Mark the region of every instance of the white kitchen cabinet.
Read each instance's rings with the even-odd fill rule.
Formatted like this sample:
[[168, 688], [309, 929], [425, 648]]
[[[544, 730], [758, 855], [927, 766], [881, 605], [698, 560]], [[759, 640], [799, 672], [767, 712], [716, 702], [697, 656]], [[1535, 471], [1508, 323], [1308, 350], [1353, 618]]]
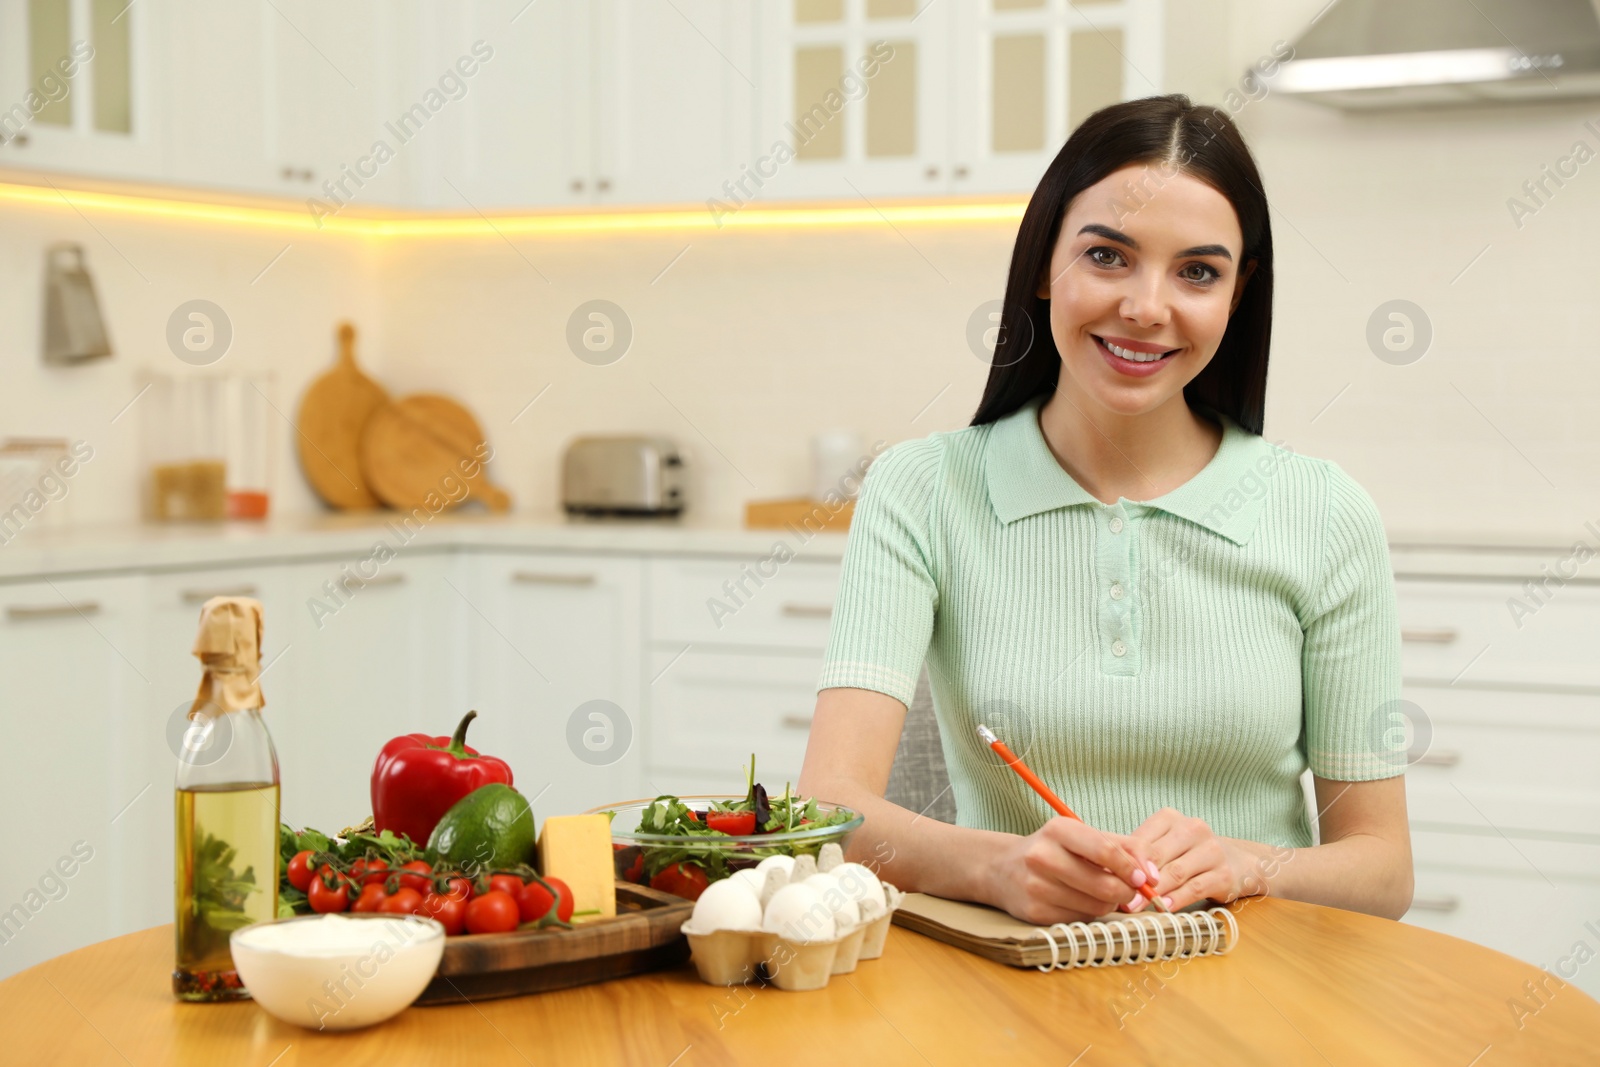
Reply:
[[1164, 74], [1162, 0], [1129, 0], [1084, 4], [1058, 0], [987, 0], [956, 6], [954, 112], [955, 139], [949, 186], [955, 193], [1030, 192], [1071, 132], [1093, 111], [1119, 101], [1160, 93]]
[[649, 794], [689, 788], [691, 792], [742, 793], [744, 786], [741, 769], [755, 753], [757, 778], [771, 794], [782, 792], [785, 782], [798, 783], [816, 698], [815, 686], [823, 664], [819, 653], [715, 651], [694, 647], [684, 651], [655, 646], [649, 654]]
[[[938, 193], [949, 189], [953, 119], [952, 72], [954, 5], [902, 0], [796, 0], [761, 7], [759, 29], [762, 101], [757, 143], [761, 157], [762, 199], [794, 199], [817, 196], [852, 198]], [[795, 158], [784, 163], [771, 148], [780, 141]]]
[[48, 958], [133, 928], [144, 912], [130, 906], [129, 881], [149, 882], [166, 887], [169, 911], [173, 869], [169, 857], [165, 866], [144, 852], [143, 819], [165, 814], [169, 835], [172, 827], [171, 775], [153, 781], [129, 755], [149, 687], [141, 674], [143, 617], [142, 578], [129, 576], [79, 579], [58, 578], [0, 586], [0, 702], [9, 741], [0, 748], [0, 807], [7, 815], [6, 861], [0, 865], [0, 977]]
[[791, 559], [784, 563], [772, 556], [754, 557], [653, 558], [648, 565], [651, 640], [661, 642], [773, 649], [822, 651], [826, 645], [839, 579], [837, 563]]
[[643, 204], [674, 202], [694, 204], [725, 196], [722, 183], [740, 180], [741, 168], [754, 162], [751, 150], [756, 93], [751, 6], [726, 0], [597, 0], [592, 13], [594, 96], [592, 185], [597, 203]]
[[265, 130], [268, 158], [275, 162], [276, 192], [319, 200], [318, 211], [341, 210], [343, 206], [399, 206], [410, 202], [409, 172], [418, 154], [417, 141], [428, 137], [450, 107], [434, 85], [403, 76], [404, 61], [414, 46], [415, 23], [408, 10], [372, 0], [345, 0], [337, 4], [306, 0], [270, 0], [262, 32], [268, 48]]
[[298, 194], [308, 185], [296, 175], [282, 175], [287, 163], [277, 157], [266, 126], [275, 106], [271, 96], [276, 80], [274, 48], [278, 40], [277, 13], [263, 0], [238, 0], [224, 4], [195, 0], [168, 0], [161, 8], [165, 16], [161, 51], [169, 60], [159, 65], [156, 76], [165, 156], [164, 177], [181, 184], [270, 193]]
[[492, 53], [469, 80], [466, 95], [455, 104], [438, 132], [443, 153], [435, 173], [421, 177], [420, 196], [431, 206], [467, 213], [530, 205], [557, 206], [590, 202], [594, 196], [592, 146], [594, 128], [591, 6], [589, 2], [529, 3], [525, 0], [464, 0], [424, 12], [428, 61], [441, 70], [471, 51], [473, 41], [483, 40]]
[[1575, 686], [1600, 690], [1600, 660], [1594, 656], [1600, 634], [1600, 588], [1590, 585], [1549, 586], [1542, 594], [1530, 594], [1521, 582], [1403, 579], [1398, 582], [1403, 665], [1406, 678], [1451, 684], [1497, 684], [1534, 687]]
[[442, 142], [450, 146], [438, 165], [438, 181], [422, 175], [424, 199], [437, 206], [463, 211], [605, 203], [705, 202], [748, 160], [755, 97], [749, 13], [731, 0], [594, 0], [528, 5], [525, 0], [472, 0], [461, 7], [461, 24], [430, 34], [436, 66], [479, 38], [494, 51], [471, 80]]
[[641, 613], [642, 560], [636, 556], [495, 552], [474, 556], [473, 580], [457, 592], [468, 608], [465, 628], [472, 650], [472, 668], [467, 679], [465, 704], [481, 713], [471, 732], [484, 751], [500, 755], [513, 765], [518, 790], [531, 801], [540, 822], [547, 813], [568, 813], [639, 796], [642, 782]]
[[1600, 720], [1600, 693], [1567, 693], [1412, 684], [1403, 691], [1413, 708], [1412, 760], [1406, 774], [1409, 818], [1415, 826], [1528, 835], [1566, 835], [1600, 844]]
[[0, 98], [7, 110], [0, 117], [0, 166], [145, 180], [161, 177], [163, 161], [155, 60], [164, 28], [164, 13], [158, 4], [129, 5], [117, 0], [8, 0], [0, 5]]
[[281, 568], [282, 609], [270, 623], [287, 635], [280, 659], [269, 678], [267, 718], [278, 750], [283, 787], [283, 820], [297, 827], [310, 826], [331, 832], [360, 822], [371, 813], [370, 775], [379, 750], [394, 736], [414, 732], [448, 736], [466, 710], [455, 698], [462, 672], [454, 639], [465, 620], [453, 588], [460, 586], [456, 555], [402, 551], [387, 562], [365, 556], [298, 563]]
[[761, 195], [768, 199], [813, 196], [865, 197], [955, 193], [1028, 193], [1081, 119], [1104, 105], [1163, 91], [1163, 0], [1112, 0], [1087, 4], [1058, 0], [979, 0], [962, 4], [930, 4], [917, 0], [795, 0], [761, 8], [762, 102], [758, 143], [764, 150], [777, 137], [797, 153], [795, 162], [779, 166]]

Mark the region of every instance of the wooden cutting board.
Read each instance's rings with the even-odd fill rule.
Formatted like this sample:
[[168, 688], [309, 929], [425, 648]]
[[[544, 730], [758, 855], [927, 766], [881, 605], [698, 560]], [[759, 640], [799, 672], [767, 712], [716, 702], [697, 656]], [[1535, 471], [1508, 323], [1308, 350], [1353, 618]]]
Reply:
[[680, 928], [693, 914], [694, 902], [657, 890], [618, 879], [616, 886], [618, 915], [578, 923], [570, 930], [559, 928], [449, 937], [436, 975], [415, 1003], [419, 1005], [458, 1003], [560, 989], [675, 966], [689, 959], [690, 947]]
[[[365, 481], [377, 498], [390, 507], [407, 511], [420, 507], [433, 511], [442, 509], [429, 506], [430, 494], [449, 502], [449, 507], [468, 499], [483, 500], [491, 510], [502, 512], [510, 509], [510, 496], [489, 482], [483, 462], [479, 461], [486, 437], [472, 414], [451, 398], [436, 394], [415, 394], [378, 408], [367, 421], [361, 435], [360, 462]], [[464, 497], [456, 487], [464, 482], [469, 494]]]
[[380, 503], [369, 487], [362, 472], [359, 449], [362, 431], [371, 414], [389, 401], [384, 389], [358, 369], [354, 357], [355, 327], [346, 321], [338, 326], [339, 355], [334, 368], [317, 379], [303, 395], [297, 419], [297, 446], [301, 467], [314, 492], [332, 507], [343, 509], [372, 509]]

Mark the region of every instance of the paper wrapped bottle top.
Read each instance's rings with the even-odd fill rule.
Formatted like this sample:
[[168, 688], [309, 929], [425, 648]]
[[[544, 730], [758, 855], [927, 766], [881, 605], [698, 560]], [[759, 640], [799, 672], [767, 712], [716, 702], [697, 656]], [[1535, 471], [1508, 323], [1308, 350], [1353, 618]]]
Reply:
[[190, 711], [191, 718], [209, 705], [224, 712], [264, 707], [265, 702], [259, 683], [263, 615], [261, 602], [251, 597], [217, 596], [206, 601], [202, 608], [193, 653], [202, 663], [204, 671], [197, 695]]

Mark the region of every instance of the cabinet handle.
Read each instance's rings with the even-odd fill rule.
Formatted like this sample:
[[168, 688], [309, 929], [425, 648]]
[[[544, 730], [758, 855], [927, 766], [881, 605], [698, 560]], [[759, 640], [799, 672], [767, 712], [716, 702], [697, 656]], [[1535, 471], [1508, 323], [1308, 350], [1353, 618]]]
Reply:
[[1461, 752], [1454, 750], [1444, 750], [1440, 751], [1429, 751], [1410, 759], [1411, 765], [1456, 766], [1461, 762]]
[[380, 574], [368, 579], [357, 578], [362, 584], [362, 588], [378, 586], [391, 586], [403, 584], [407, 579], [406, 573], [392, 573], [390, 574]]
[[1458, 896], [1451, 894], [1444, 894], [1434, 897], [1414, 897], [1411, 906], [1411, 910], [1430, 911], [1448, 913], [1458, 910], [1461, 902]]
[[964, 165], [957, 165], [953, 170], [953, 176], [957, 179], [965, 179], [968, 175], [968, 168]]
[[1455, 642], [1460, 634], [1453, 628], [1423, 629], [1401, 629], [1401, 638], [1403, 642], [1431, 644], [1449, 644]]
[[928, 166], [925, 170], [925, 177], [929, 180], [935, 180], [939, 177], [940, 169], [938, 166]]
[[833, 605], [786, 603], [781, 606], [781, 614], [787, 617], [814, 618], [826, 618], [831, 617], [833, 610]]
[[609, 179], [605, 178], [597, 179], [596, 186], [597, 190], [601, 192], [608, 192], [611, 188], [611, 183]]
[[523, 571], [513, 572], [512, 579], [513, 583], [526, 584], [585, 586], [596, 584], [595, 574], [571, 574]]
[[46, 605], [15, 605], [6, 607], [6, 615], [9, 621], [19, 622], [100, 614], [101, 606], [97, 601], [79, 601], [81, 602]]
[[253, 597], [258, 596], [258, 588], [253, 584], [246, 583], [237, 586], [213, 589], [194, 589], [182, 590], [178, 596], [183, 604], [202, 604], [216, 596], [230, 596]]
[[24, 131], [16, 134], [6, 143], [14, 145], [20, 148], [28, 146], [30, 138], [27, 133]]
[[809, 730], [813, 721], [813, 715], [787, 714], [781, 717], [780, 722], [783, 727], [789, 728]]
[[585, 187], [585, 182], [581, 179], [574, 179], [571, 183], [571, 190], [574, 192], [582, 192]]

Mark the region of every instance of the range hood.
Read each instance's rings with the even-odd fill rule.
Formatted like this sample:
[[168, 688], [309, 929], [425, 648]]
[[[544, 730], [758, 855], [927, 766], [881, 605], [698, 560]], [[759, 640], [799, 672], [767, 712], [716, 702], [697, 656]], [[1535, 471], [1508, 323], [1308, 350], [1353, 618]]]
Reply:
[[1350, 110], [1466, 103], [1502, 103], [1600, 96], [1600, 18], [1593, 0], [1334, 0], [1293, 45], [1293, 55], [1262, 81], [1271, 90]]

